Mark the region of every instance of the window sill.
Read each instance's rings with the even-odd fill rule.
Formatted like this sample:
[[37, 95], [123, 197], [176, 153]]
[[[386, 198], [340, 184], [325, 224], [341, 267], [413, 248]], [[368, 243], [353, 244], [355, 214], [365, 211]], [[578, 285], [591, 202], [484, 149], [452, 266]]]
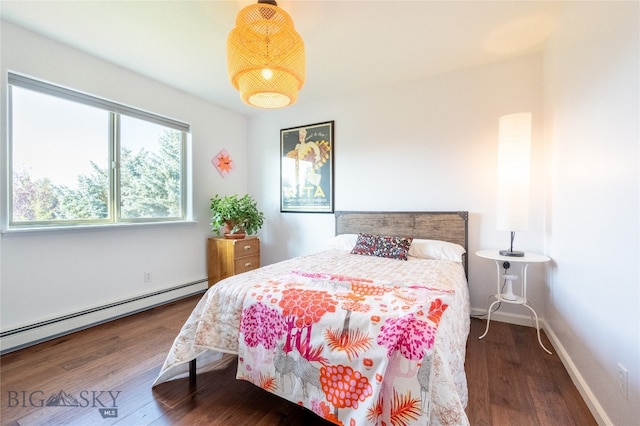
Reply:
[[3, 237], [24, 235], [29, 234], [52, 233], [63, 233], [70, 232], [120, 230], [134, 228], [139, 228], [165, 226], [170, 226], [191, 225], [199, 223], [194, 220], [185, 220], [183, 221], [164, 221], [141, 223], [132, 223], [104, 224], [55, 226], [29, 227], [16, 227], [4, 229], [1, 232]]

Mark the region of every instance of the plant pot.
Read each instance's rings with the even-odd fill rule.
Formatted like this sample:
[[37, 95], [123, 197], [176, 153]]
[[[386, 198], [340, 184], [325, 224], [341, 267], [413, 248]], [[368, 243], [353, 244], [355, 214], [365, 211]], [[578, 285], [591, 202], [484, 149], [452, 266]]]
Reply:
[[241, 229], [237, 232], [233, 233], [230, 232], [233, 228], [233, 224], [230, 222], [226, 222], [223, 228], [223, 232], [224, 238], [229, 239], [243, 239], [247, 236], [243, 229]]
[[225, 239], [243, 239], [246, 237], [246, 233], [235, 233], [231, 234], [229, 233], [225, 233], [224, 236]]

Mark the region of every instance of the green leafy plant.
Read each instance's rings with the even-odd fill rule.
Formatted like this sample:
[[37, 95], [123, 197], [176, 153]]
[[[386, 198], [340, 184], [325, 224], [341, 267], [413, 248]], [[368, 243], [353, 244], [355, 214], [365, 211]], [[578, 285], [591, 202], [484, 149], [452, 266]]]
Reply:
[[211, 200], [211, 226], [213, 231], [220, 236], [220, 228], [226, 226], [227, 228], [226, 233], [233, 234], [241, 233], [252, 234], [256, 233], [262, 226], [264, 222], [264, 214], [257, 208], [257, 203], [252, 197], [247, 194], [239, 198], [236, 194], [222, 197], [216, 194]]

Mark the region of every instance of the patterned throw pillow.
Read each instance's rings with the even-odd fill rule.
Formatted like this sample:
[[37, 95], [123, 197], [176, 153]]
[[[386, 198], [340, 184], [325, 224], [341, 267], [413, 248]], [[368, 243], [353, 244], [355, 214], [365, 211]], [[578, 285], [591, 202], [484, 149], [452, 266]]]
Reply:
[[365, 234], [359, 233], [356, 243], [351, 252], [353, 254], [383, 257], [401, 260], [408, 260], [408, 251], [413, 238], [394, 237]]

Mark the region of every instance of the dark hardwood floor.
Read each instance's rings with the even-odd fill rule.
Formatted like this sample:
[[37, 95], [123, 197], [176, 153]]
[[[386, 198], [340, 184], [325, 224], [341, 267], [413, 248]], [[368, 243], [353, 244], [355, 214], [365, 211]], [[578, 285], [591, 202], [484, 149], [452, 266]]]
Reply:
[[577, 425], [584, 426], [597, 424], [546, 336], [542, 335], [543, 344], [555, 353], [549, 355], [539, 346], [535, 328], [491, 321], [489, 334], [481, 340], [477, 338], [483, 334], [486, 326], [486, 320], [472, 319], [470, 333], [467, 343], [467, 350], [465, 368], [468, 382], [469, 398], [467, 412], [471, 425], [564, 425]]
[[[296, 425], [325, 426], [329, 424], [303, 409], [268, 393], [244, 381], [235, 380], [235, 363], [222, 371], [200, 374], [195, 392], [189, 389], [188, 379], [175, 380], [151, 389], [151, 384], [156, 377], [174, 338], [199, 297], [192, 297], [5, 355], [0, 358], [0, 391], [2, 397], [0, 419], [2, 425], [198, 425]], [[535, 329], [495, 322], [485, 339], [477, 340], [484, 330], [484, 321], [473, 319], [468, 343], [466, 369], [469, 385], [469, 404], [467, 411], [471, 425], [596, 425], [594, 420], [557, 356], [546, 354], [537, 344]], [[56, 402], [74, 397], [79, 406], [46, 406], [50, 397]]]

